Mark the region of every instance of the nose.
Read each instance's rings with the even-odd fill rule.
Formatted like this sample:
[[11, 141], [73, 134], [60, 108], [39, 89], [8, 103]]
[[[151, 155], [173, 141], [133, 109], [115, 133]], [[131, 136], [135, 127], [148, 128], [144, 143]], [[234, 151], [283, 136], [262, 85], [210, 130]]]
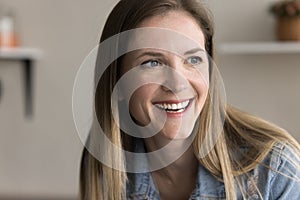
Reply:
[[188, 81], [183, 74], [180, 69], [183, 67], [179, 65], [183, 65], [183, 63], [177, 63], [175, 67], [174, 68], [174, 64], [172, 67], [167, 67], [164, 74], [164, 84], [162, 85], [162, 89], [167, 92], [179, 93], [187, 88], [188, 88]]

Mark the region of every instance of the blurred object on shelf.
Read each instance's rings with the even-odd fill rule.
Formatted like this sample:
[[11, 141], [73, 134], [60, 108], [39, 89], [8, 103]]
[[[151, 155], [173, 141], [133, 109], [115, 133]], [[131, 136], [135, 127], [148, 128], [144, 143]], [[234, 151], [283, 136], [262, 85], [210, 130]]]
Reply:
[[270, 11], [276, 16], [279, 17], [299, 17], [300, 15], [300, 0], [281, 0], [271, 5]]
[[276, 32], [278, 40], [289, 40], [300, 41], [300, 0], [281, 0], [276, 3], [271, 5], [270, 10], [273, 15], [276, 16], [277, 20], [276, 28]]
[[300, 16], [292, 18], [283, 17], [278, 19], [277, 22], [277, 36], [279, 40], [291, 40], [300, 41]]
[[12, 10], [8, 8], [4, 8], [2, 12], [0, 14], [0, 48], [11, 48], [16, 47], [20, 44], [19, 43], [16, 32], [15, 25], [15, 20], [14, 15]]

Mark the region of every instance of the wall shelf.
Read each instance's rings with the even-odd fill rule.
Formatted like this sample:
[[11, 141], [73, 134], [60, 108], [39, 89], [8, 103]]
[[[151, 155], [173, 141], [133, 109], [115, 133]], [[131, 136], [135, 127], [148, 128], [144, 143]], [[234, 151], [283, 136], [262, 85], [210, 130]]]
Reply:
[[299, 54], [300, 52], [300, 42], [287, 42], [273, 41], [270, 41], [266, 42], [238, 42], [224, 43], [219, 46], [218, 51], [221, 55], [226, 54], [230, 55], [230, 54], [234, 55], [243, 54], [249, 55], [250, 54]]
[[25, 116], [30, 117], [32, 116], [33, 112], [33, 65], [34, 61], [41, 58], [42, 54], [42, 53], [39, 49], [31, 48], [20, 47], [16, 48], [0, 48], [0, 62], [1, 60], [14, 61], [21, 62], [24, 70], [24, 92], [25, 112]]
[[12, 48], [6, 48], [0, 47], [0, 59], [11, 59], [18, 60], [27, 59], [36, 60], [41, 58], [42, 57], [42, 53], [39, 49], [33, 48], [22, 47]]

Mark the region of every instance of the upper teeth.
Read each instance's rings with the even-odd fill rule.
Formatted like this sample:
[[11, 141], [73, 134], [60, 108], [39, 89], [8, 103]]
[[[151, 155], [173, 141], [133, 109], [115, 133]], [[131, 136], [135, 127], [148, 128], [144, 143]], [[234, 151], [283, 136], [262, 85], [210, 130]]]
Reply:
[[159, 108], [163, 109], [174, 110], [183, 109], [187, 107], [189, 103], [189, 100], [186, 101], [175, 104], [175, 103], [170, 104], [166, 103], [164, 103], [154, 104]]

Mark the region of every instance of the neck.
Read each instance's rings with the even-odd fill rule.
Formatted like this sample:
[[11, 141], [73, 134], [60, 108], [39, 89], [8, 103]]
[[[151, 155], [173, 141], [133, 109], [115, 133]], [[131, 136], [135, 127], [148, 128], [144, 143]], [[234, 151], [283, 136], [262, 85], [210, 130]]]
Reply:
[[186, 139], [178, 140], [169, 140], [164, 137], [159, 137], [159, 133], [157, 135], [151, 138], [144, 139], [146, 147], [148, 151], [154, 151], [158, 150], [167, 146], [167, 150], [159, 153], [159, 155], [155, 154], [154, 163], [159, 161], [161, 165], [162, 164], [171, 157], [173, 162], [165, 167], [161, 169], [152, 172], [152, 175], [154, 183], [159, 192], [160, 197], [162, 200], [169, 199], [188, 199], [194, 190], [197, 179], [198, 167], [199, 163], [194, 153], [193, 148], [191, 144], [191, 137]]
[[[148, 151], [154, 151], [164, 147], [165, 145], [169, 146], [167, 150], [160, 154], [158, 159], [163, 163], [164, 158], [176, 158], [172, 163], [165, 167], [154, 172], [170, 180], [171, 182], [181, 180], [177, 178], [181, 176], [189, 177], [193, 179], [197, 176], [198, 168], [198, 161], [194, 153], [193, 148], [191, 144], [187, 144], [189, 139], [179, 140], [168, 140], [160, 138], [159, 139], [155, 138], [145, 138], [145, 144]], [[172, 145], [168, 143], [172, 141]]]

